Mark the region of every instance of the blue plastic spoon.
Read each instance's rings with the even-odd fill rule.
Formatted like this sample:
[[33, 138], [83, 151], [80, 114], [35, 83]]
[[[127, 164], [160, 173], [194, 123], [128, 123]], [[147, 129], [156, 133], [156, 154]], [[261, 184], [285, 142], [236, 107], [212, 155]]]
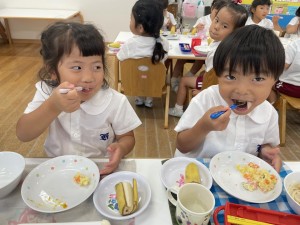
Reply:
[[[224, 111], [219, 111], [211, 114], [210, 117], [212, 119], [216, 119], [227, 111], [228, 110]], [[236, 104], [232, 104], [230, 107], [231, 110], [233, 110], [237, 108], [237, 105]]]

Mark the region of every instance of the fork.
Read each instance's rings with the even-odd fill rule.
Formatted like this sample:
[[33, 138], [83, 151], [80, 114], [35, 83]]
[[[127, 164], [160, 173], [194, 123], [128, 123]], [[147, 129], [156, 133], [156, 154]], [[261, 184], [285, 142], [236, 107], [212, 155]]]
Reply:
[[[210, 116], [211, 119], [216, 119], [227, 111], [227, 110], [223, 111], [220, 111], [212, 113]], [[233, 110], [237, 108], [237, 105], [236, 104], [232, 104], [230, 107], [231, 110]]]

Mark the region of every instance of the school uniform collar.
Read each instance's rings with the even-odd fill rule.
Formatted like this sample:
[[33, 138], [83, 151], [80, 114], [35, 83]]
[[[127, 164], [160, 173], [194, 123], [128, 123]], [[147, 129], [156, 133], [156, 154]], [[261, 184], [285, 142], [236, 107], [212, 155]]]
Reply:
[[81, 104], [80, 108], [88, 114], [92, 115], [96, 115], [101, 113], [105, 111], [109, 105], [112, 99], [113, 93], [111, 89], [110, 88], [106, 89], [101, 89], [89, 100]]

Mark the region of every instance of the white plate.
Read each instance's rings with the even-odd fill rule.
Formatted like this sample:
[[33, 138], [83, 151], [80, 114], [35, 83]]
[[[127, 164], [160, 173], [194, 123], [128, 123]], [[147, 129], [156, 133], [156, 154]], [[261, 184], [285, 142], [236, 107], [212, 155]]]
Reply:
[[[54, 213], [64, 211], [72, 208], [78, 205], [87, 199], [95, 190], [99, 182], [99, 169], [93, 161], [87, 158], [80, 156], [66, 155], [50, 159], [34, 168], [27, 176], [22, 184], [21, 193], [24, 202], [31, 208], [39, 212]], [[81, 186], [74, 181], [74, 177], [77, 172], [87, 176], [90, 178], [90, 184], [86, 186]]]
[[[277, 198], [280, 194], [282, 190], [282, 183], [281, 179], [279, 175], [272, 166], [267, 163], [263, 160], [253, 155], [247, 153], [236, 151], [227, 151], [218, 154], [213, 157], [210, 163], [209, 168], [212, 176], [215, 181], [224, 191], [233, 196], [237, 198], [248, 202], [257, 203], [264, 203], [272, 201]], [[270, 173], [276, 176], [277, 182], [273, 190], [265, 193], [260, 190], [256, 190], [252, 192], [247, 190], [243, 188], [242, 184], [245, 180], [240, 172], [236, 168], [237, 165], [244, 165], [250, 162], [257, 164], [261, 168], [266, 169]]]
[[207, 167], [203, 164], [195, 159], [186, 157], [177, 157], [170, 159], [163, 164], [161, 170], [161, 178], [162, 182], [167, 189], [173, 188], [170, 190], [174, 192], [176, 191], [172, 189], [177, 188], [181, 187], [184, 183], [185, 168], [189, 163], [193, 162], [198, 166], [201, 179], [201, 184], [210, 189], [212, 185], [212, 178], [210, 173]]
[[210, 52], [210, 47], [209, 46], [201, 45], [197, 45], [199, 46], [194, 46], [195, 51], [201, 54], [206, 54], [204, 55], [208, 54], [209, 50]]
[[[151, 191], [150, 186], [146, 179], [142, 176], [136, 173], [127, 171], [122, 171], [120, 172], [116, 172], [105, 177], [101, 180], [97, 188], [94, 193], [93, 197], [93, 201], [95, 206], [99, 213], [108, 218], [115, 220], [124, 220], [132, 218], [137, 216], [143, 212], [146, 209], [150, 202], [151, 196]], [[128, 182], [132, 184], [133, 177], [137, 182], [139, 201], [138, 206], [138, 210], [132, 214], [125, 216], [121, 215], [116, 207], [117, 205], [115, 193], [115, 185], [120, 182]]]

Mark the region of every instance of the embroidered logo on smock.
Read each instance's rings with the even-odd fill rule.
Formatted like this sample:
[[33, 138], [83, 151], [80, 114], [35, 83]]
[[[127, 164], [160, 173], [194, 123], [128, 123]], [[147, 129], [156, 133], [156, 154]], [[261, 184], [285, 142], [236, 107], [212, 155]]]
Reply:
[[100, 134], [100, 140], [108, 140], [109, 136], [109, 133], [103, 133], [105, 134]]

